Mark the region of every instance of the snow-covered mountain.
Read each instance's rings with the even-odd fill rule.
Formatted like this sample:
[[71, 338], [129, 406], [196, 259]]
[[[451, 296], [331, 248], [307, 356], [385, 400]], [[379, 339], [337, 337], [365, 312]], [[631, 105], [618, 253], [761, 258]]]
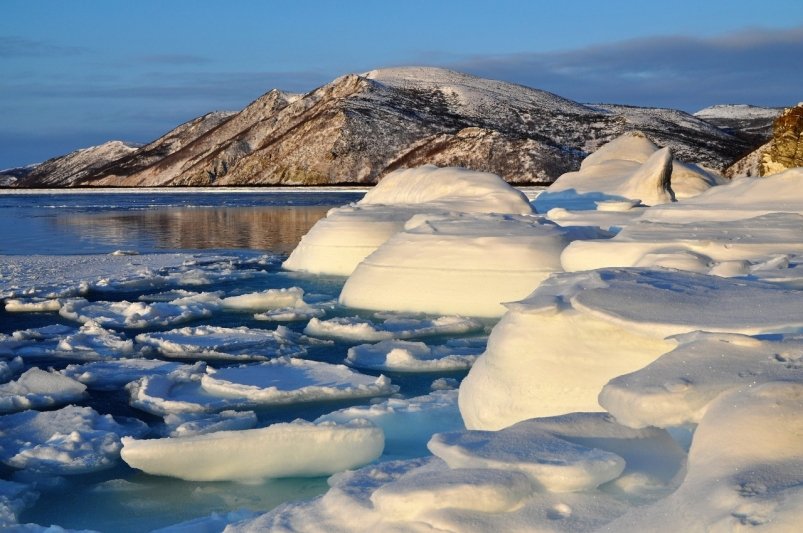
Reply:
[[681, 159], [721, 169], [750, 147], [746, 142], [686, 113], [670, 110], [603, 105], [588, 106], [539, 90], [432, 67], [406, 67], [376, 70], [357, 75], [349, 74], [302, 96], [272, 90], [233, 116], [222, 117], [214, 127], [198, 128], [180, 143], [168, 142], [187, 124], [133, 153], [81, 175], [74, 183], [81, 185], [134, 186], [374, 183], [391, 170], [425, 164], [457, 165], [498, 174], [513, 183], [550, 182], [566, 171], [574, 170], [589, 152], [627, 131], [643, 130], [661, 145], [670, 146]]
[[772, 135], [772, 123], [782, 112], [784, 108], [773, 108], [739, 104], [727, 104], [708, 107], [694, 113], [694, 116], [733, 134], [744, 138], [753, 143], [766, 143]]

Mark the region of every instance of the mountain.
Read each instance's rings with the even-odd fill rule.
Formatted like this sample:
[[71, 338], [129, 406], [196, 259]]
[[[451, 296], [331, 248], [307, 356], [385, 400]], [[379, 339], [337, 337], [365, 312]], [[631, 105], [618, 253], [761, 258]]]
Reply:
[[803, 102], [795, 106], [782, 110], [772, 124], [771, 138], [768, 142], [739, 160], [726, 169], [725, 174], [730, 177], [763, 176], [775, 174], [790, 168], [803, 166]]
[[73, 186], [84, 177], [110, 162], [115, 161], [138, 150], [139, 145], [114, 140], [96, 146], [80, 149], [63, 156], [53, 158], [35, 166], [18, 178], [15, 185], [19, 187], [60, 187]]
[[584, 105], [553, 94], [505, 82], [489, 80], [439, 68], [407, 67], [377, 70], [343, 76], [302, 96], [271, 90], [239, 112], [179, 143], [165, 144], [175, 131], [129, 155], [85, 173], [73, 183], [86, 186], [175, 186], [372, 183], [394, 169], [425, 164], [456, 165], [499, 174], [512, 183], [551, 182], [565, 172], [576, 169], [585, 155], [627, 131], [643, 130], [661, 145], [670, 146], [679, 158], [714, 168], [722, 168], [750, 148], [749, 143], [681, 111], [606, 105]]
[[773, 108], [739, 104], [733, 105], [716, 105], [708, 107], [694, 113], [694, 116], [737, 136], [742, 138], [755, 145], [766, 143], [772, 135], [772, 128], [773, 122], [782, 112], [784, 108]]

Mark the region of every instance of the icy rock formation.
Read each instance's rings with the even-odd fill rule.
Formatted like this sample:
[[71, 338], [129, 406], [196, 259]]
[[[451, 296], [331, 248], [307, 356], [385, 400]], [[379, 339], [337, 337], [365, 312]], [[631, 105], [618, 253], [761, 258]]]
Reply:
[[493, 174], [453, 167], [439, 168], [431, 165], [396, 171], [388, 175], [361, 200], [355, 204], [331, 210], [327, 217], [317, 222], [302, 240], [282, 266], [287, 269], [320, 274], [347, 275], [352, 273], [357, 264], [393, 235], [404, 228], [404, 223], [416, 214], [452, 212], [529, 214], [532, 209], [526, 197]]
[[536, 199], [535, 205], [538, 212], [545, 213], [554, 206], [572, 209], [593, 209], [606, 202], [640, 202], [646, 205], [662, 204], [694, 196], [711, 187], [725, 182], [724, 178], [710, 173], [698, 167], [673, 160], [670, 148], [660, 149], [640, 131], [627, 133], [603, 146], [583, 160], [579, 171], [564, 174]]
[[313, 424], [301, 421], [290, 423], [276, 424], [264, 428], [238, 431], [224, 431], [194, 436], [144, 440], [124, 438], [121, 456], [127, 464], [151, 474], [164, 475], [195, 481], [247, 480], [283, 477], [319, 477], [364, 465], [381, 456], [384, 443], [382, 430], [366, 422], [353, 422], [342, 425], [330, 423]]
[[505, 310], [502, 303], [523, 298], [552, 273], [561, 270], [559, 256], [568, 243], [577, 238], [593, 239], [610, 235], [585, 228], [562, 228], [540, 217], [505, 215], [465, 215], [418, 215], [406, 223], [405, 230], [395, 235], [359, 264], [346, 282], [340, 296], [340, 303], [345, 306], [365, 309], [491, 317], [501, 316]]
[[553, 275], [525, 300], [508, 305], [509, 311], [492, 330], [486, 352], [477, 360], [460, 387], [460, 411], [469, 429], [499, 429], [524, 419], [580, 411], [600, 411], [597, 394], [610, 379], [642, 368], [673, 348], [676, 341], [666, 337], [698, 330], [752, 335], [799, 331], [803, 324], [799, 311], [799, 294], [764, 283], [732, 280], [677, 271], [638, 269], [604, 269], [595, 271]]

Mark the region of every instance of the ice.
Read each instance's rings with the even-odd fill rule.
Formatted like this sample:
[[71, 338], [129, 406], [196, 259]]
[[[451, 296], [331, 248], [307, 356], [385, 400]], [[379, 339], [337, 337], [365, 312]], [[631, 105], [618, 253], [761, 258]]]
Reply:
[[532, 209], [526, 197], [503, 181], [498, 175], [454, 167], [438, 168], [432, 165], [417, 168], [398, 170], [386, 176], [357, 203], [332, 210], [307, 233], [283, 265], [286, 269], [320, 274], [349, 275], [361, 261], [394, 234], [402, 229], [406, 221], [416, 214], [452, 212], [530, 214]]
[[345, 362], [348, 366], [378, 370], [402, 372], [431, 372], [469, 369], [484, 348], [484, 343], [478, 343], [474, 346], [460, 346], [453, 342], [440, 346], [429, 346], [425, 343], [399, 340], [387, 340], [374, 344], [363, 344], [349, 348]]
[[340, 303], [344, 306], [363, 309], [492, 317], [501, 316], [505, 310], [501, 302], [520, 300], [554, 271], [561, 271], [560, 254], [569, 242], [578, 238], [591, 239], [610, 236], [610, 234], [585, 228], [562, 228], [542, 217], [510, 215], [461, 214], [457, 215], [418, 215], [408, 221], [404, 230], [396, 234], [360, 263], [346, 282], [340, 296]]
[[655, 221], [684, 223], [715, 220], [724, 221], [732, 221], [751, 218], [772, 213], [794, 213], [803, 215], [803, 196], [800, 191], [803, 181], [803, 168], [793, 168], [779, 174], [758, 178], [747, 178], [735, 180], [726, 185], [715, 187], [696, 197], [671, 206], [658, 206], [646, 211], [644, 218]]
[[264, 360], [272, 357], [285, 356], [300, 356], [306, 353], [305, 347], [298, 344], [304, 341], [304, 337], [280, 325], [275, 331], [248, 328], [244, 326], [232, 328], [213, 326], [197, 326], [177, 329], [165, 332], [142, 333], [135, 337], [137, 342], [166, 357], [177, 358], [191, 358], [243, 360]]
[[134, 352], [134, 342], [103, 328], [94, 321], [89, 321], [79, 329], [61, 325], [54, 325], [14, 332], [11, 336], [0, 336], [0, 354], [19, 355], [28, 358], [55, 357], [76, 360], [93, 360], [126, 356]]
[[314, 424], [297, 420], [293, 423], [275, 424], [265, 428], [237, 431], [224, 431], [196, 436], [147, 440], [123, 439], [122, 459], [127, 463], [150, 474], [163, 475], [196, 481], [244, 480], [284, 477], [314, 477], [328, 475], [367, 464], [381, 455], [384, 443], [383, 432], [367, 422], [338, 425], [330, 423]]
[[[643, 207], [632, 207], [626, 210], [618, 211], [605, 210], [604, 205], [609, 205], [613, 202], [603, 202], [598, 204], [596, 210], [571, 210], [560, 207], [555, 207], [548, 210], [545, 217], [563, 227], [579, 226], [584, 227], [596, 227], [612, 233], [616, 233], [629, 224], [642, 216], [647, 208]], [[623, 204], [630, 205], [630, 201]]]
[[234, 510], [227, 513], [212, 513], [208, 516], [194, 519], [154, 530], [150, 533], [219, 533], [224, 530], [227, 525], [255, 518], [258, 513], [244, 509]]
[[305, 307], [306, 303], [303, 298], [304, 294], [303, 289], [296, 287], [291, 288], [273, 289], [269, 289], [261, 292], [244, 294], [237, 296], [233, 296], [222, 299], [221, 303], [224, 308], [240, 310], [255, 311], [264, 311], [273, 309], [299, 307]]
[[57, 299], [32, 299], [28, 300], [22, 299], [5, 299], [5, 312], [57, 312], [61, 307], [61, 302]]
[[714, 400], [728, 390], [743, 388], [770, 381], [791, 381], [803, 383], [803, 339], [766, 340], [740, 335], [696, 332], [679, 337], [679, 346], [644, 368], [633, 373], [617, 377], [610, 381], [601, 392], [599, 400], [601, 405], [615, 416], [620, 422], [633, 427], [657, 426], [668, 427], [699, 423]]
[[203, 414], [190, 413], [178, 414], [169, 414], [164, 417], [166, 437], [183, 437], [206, 434], [221, 431], [226, 431], [252, 429], [256, 426], [258, 421], [256, 415], [253, 411], [239, 411], [227, 410], [219, 413]]
[[75, 365], [69, 365], [61, 371], [65, 375], [82, 383], [92, 390], [118, 390], [128, 383], [145, 376], [166, 375], [181, 368], [188, 369], [192, 367], [173, 362], [169, 362], [152, 359], [120, 359], [118, 360], [99, 361]]
[[543, 193], [537, 197], [534, 203], [538, 212], [545, 213], [554, 207], [573, 209], [597, 209], [597, 202], [620, 201], [639, 201], [643, 204], [654, 205], [669, 203], [677, 199], [686, 199], [697, 195], [716, 185], [727, 183], [723, 177], [710, 173], [698, 167], [673, 160], [669, 148], [660, 149], [640, 131], [626, 133], [598, 149], [584, 160], [579, 171], [567, 173], [561, 176]]
[[59, 324], [54, 324], [47, 326], [16, 331], [9, 335], [0, 334], [0, 355], [12, 356], [19, 355], [26, 357], [32, 357], [52, 354], [60, 339], [69, 334], [76, 333], [76, 328]]
[[526, 474], [537, 489], [558, 492], [586, 491], [622, 476], [649, 484], [654, 488], [662, 485], [666, 493], [675, 488], [678, 474], [682, 474], [686, 455], [665, 431], [653, 428], [637, 430], [617, 424], [608, 415], [600, 413], [575, 413], [558, 417], [527, 420], [498, 431], [469, 431], [436, 434], [429, 443], [430, 450], [453, 468], [486, 468], [517, 471]]
[[[706, 221], [690, 223], [657, 222], [645, 220], [630, 224], [612, 239], [601, 241], [574, 241], [561, 254], [561, 263], [566, 271], [575, 271], [609, 267], [649, 266], [662, 266], [707, 273], [721, 264], [727, 264], [713, 271], [721, 275], [731, 273], [738, 275], [745, 275], [749, 270], [723, 270], [728, 265], [733, 266], [737, 261], [763, 262], [770, 254], [785, 253], [803, 253], [803, 216], [797, 214], [775, 213], [753, 218], [733, 221]], [[691, 253], [696, 258], [690, 263], [685, 263]]]
[[0, 528], [10, 530], [18, 525], [18, 515], [25, 509], [33, 504], [38, 497], [38, 493], [31, 490], [28, 485], [4, 480], [0, 480]]
[[68, 406], [58, 410], [46, 412], [26, 411], [0, 417], [0, 461], [11, 467], [41, 474], [58, 475], [69, 475], [82, 474], [110, 468], [116, 464], [121, 446], [120, 438], [125, 435], [143, 435], [148, 427], [142, 422], [129, 420], [126, 424], [119, 424], [111, 415], [101, 415], [89, 407]]
[[721, 395], [708, 407], [695, 432], [688, 459], [688, 473], [677, 491], [652, 505], [635, 509], [607, 527], [612, 531], [737, 531], [742, 530], [797, 531], [803, 518], [803, 420], [799, 415], [803, 406], [803, 383], [771, 382], [732, 391]]
[[355, 406], [346, 408], [321, 416], [316, 422], [329, 421], [339, 423], [346, 423], [353, 420], [367, 419], [384, 431], [385, 437], [385, 450], [382, 458], [395, 457], [407, 457], [427, 455], [426, 444], [434, 433], [464, 429], [457, 405], [457, 390], [448, 390], [433, 392], [427, 395], [405, 399], [399, 398], [391, 398], [369, 406]]
[[20, 371], [24, 366], [22, 358], [18, 356], [8, 361], [0, 361], [0, 383], [4, 383], [8, 381]]
[[77, 381], [53, 371], [45, 371], [35, 367], [26, 371], [16, 380], [0, 385], [0, 413], [8, 413], [32, 408], [36, 409], [55, 406], [82, 399], [85, 394], [86, 386]]
[[140, 329], [161, 326], [167, 326], [195, 319], [211, 316], [211, 310], [201, 302], [188, 302], [184, 305], [171, 302], [159, 302], [151, 303], [122, 301], [118, 302], [91, 302], [85, 299], [76, 299], [66, 301], [59, 312], [64, 318], [84, 323], [93, 321], [103, 326], [122, 328]]
[[149, 302], [169, 302], [177, 299], [196, 296], [202, 293], [182, 289], [175, 289], [157, 293], [142, 295], [138, 297], [138, 301]]
[[676, 341], [665, 337], [701, 329], [716, 332], [748, 334], [795, 332], [803, 329], [798, 293], [760, 282], [728, 279], [677, 271], [638, 269], [603, 269], [595, 271], [554, 275], [522, 302], [508, 304], [509, 311], [491, 332], [486, 352], [478, 358], [460, 387], [460, 409], [467, 427], [473, 429], [500, 429], [524, 419], [574, 412], [600, 411], [596, 395], [609, 380], [643, 367], [675, 347]]
[[384, 320], [382, 324], [377, 324], [369, 320], [358, 317], [338, 317], [326, 320], [312, 318], [304, 330], [305, 334], [318, 337], [357, 341], [379, 342], [383, 340], [406, 339], [438, 335], [463, 334], [482, 331], [483, 327], [482, 323], [474, 319], [458, 316], [444, 316], [436, 318], [416, 318], [399, 315], [390, 317]]
[[189, 369], [180, 369], [164, 376], [148, 376], [128, 385], [131, 405], [156, 415], [214, 412], [229, 409], [250, 409], [261, 406], [317, 401], [328, 401], [389, 395], [399, 390], [385, 376], [375, 377], [359, 374], [344, 366], [297, 359], [280, 358], [263, 363], [215, 369], [199, 363]]

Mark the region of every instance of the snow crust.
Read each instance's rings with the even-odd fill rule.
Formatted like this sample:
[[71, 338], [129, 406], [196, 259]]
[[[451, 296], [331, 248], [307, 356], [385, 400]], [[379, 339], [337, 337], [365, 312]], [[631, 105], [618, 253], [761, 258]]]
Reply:
[[317, 477], [357, 467], [369, 463], [381, 455], [384, 443], [383, 432], [369, 423], [353, 423], [342, 425], [327, 423], [317, 424], [298, 421], [293, 423], [277, 424], [264, 428], [238, 431], [223, 431], [194, 436], [144, 440], [124, 438], [121, 456], [127, 464], [151, 474], [163, 475], [196, 481], [249, 480], [282, 477]]
[[341, 208], [333, 209], [309, 231], [283, 265], [286, 269], [321, 274], [350, 275], [358, 263], [405, 226], [405, 222], [416, 214], [452, 212], [524, 214], [532, 213], [532, 209], [525, 195], [510, 186], [497, 175], [453, 167], [439, 168], [431, 165], [421, 167], [398, 170], [387, 175], [358, 202]]
[[559, 256], [564, 247], [574, 239], [605, 237], [608, 233], [578, 228], [564, 229], [542, 218], [532, 216], [463, 214], [455, 216], [418, 215], [408, 221], [403, 231], [396, 234], [360, 263], [349, 277], [340, 295], [340, 304], [354, 308], [491, 317], [501, 316], [505, 310], [502, 302], [521, 299], [553, 272], [561, 270]]

